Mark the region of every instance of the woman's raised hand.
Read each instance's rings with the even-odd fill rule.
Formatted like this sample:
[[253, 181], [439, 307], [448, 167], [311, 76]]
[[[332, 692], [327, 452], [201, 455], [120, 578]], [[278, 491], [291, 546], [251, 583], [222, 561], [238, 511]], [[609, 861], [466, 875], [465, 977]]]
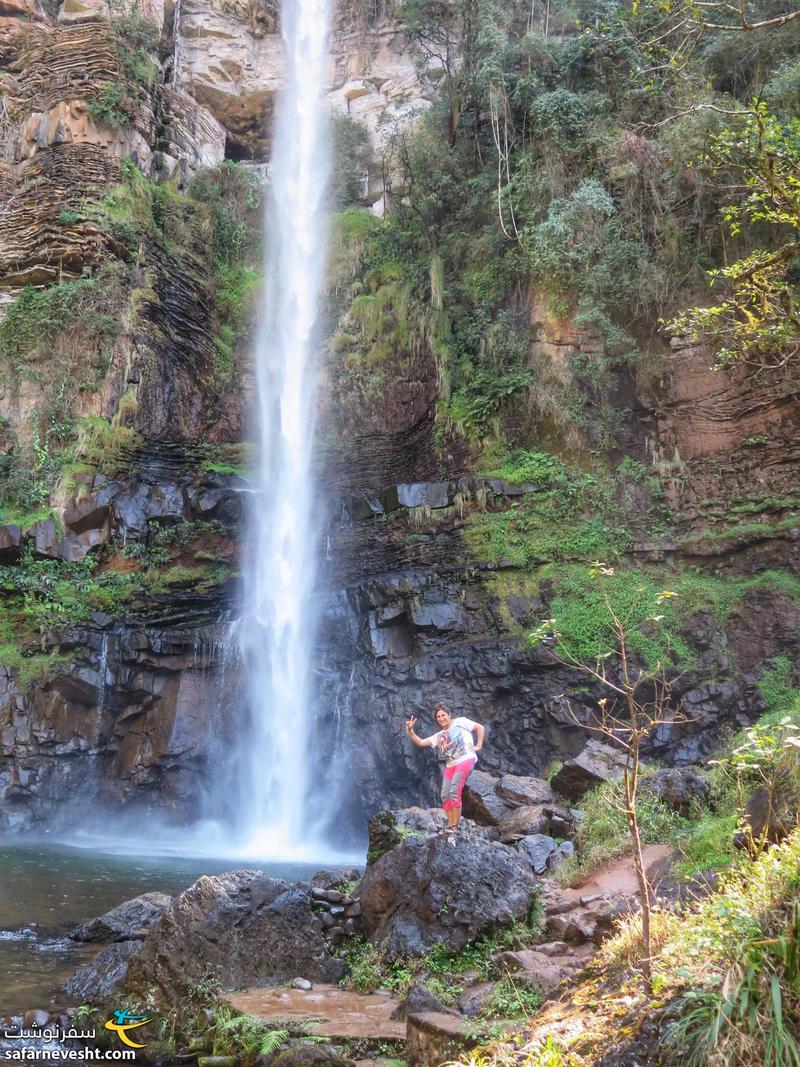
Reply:
[[406, 722], [405, 727], [406, 725], [406, 731], [410, 734], [413, 729], [417, 719], [415, 716], [411, 716]]

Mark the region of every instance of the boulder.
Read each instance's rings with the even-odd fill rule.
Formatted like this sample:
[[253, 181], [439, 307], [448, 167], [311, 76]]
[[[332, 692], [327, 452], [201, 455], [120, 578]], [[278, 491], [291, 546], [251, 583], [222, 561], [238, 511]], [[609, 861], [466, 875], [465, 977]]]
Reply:
[[309, 883], [286, 884], [261, 872], [244, 870], [199, 879], [194, 885], [175, 898], [148, 935], [139, 954], [132, 961], [125, 984], [126, 990], [149, 999], [174, 1004], [185, 989], [213, 970], [223, 987], [234, 988], [292, 979], [299, 973], [312, 981], [338, 981], [345, 973], [345, 964], [331, 955], [320, 923], [311, 908]]
[[403, 1005], [403, 1010], [406, 1016], [426, 1012], [433, 1012], [449, 1014], [453, 1014], [436, 995], [421, 981], [416, 981], [409, 991]]
[[594, 951], [591, 946], [576, 946], [563, 942], [553, 942], [540, 945], [533, 949], [503, 952], [494, 957], [494, 962], [498, 967], [514, 974], [518, 974], [528, 983], [537, 985], [545, 995], [553, 992], [565, 978], [573, 976], [585, 966], [591, 958]]
[[552, 837], [538, 833], [521, 838], [518, 843], [517, 850], [528, 860], [535, 874], [544, 874], [549, 867], [551, 858], [558, 849], [558, 844]]
[[128, 940], [110, 945], [88, 963], [81, 966], [63, 987], [63, 993], [79, 1002], [92, 1002], [114, 993], [121, 987], [127, 976], [131, 960], [142, 951], [143, 945], [142, 941]]
[[550, 855], [548, 859], [548, 869], [551, 873], [555, 873], [567, 860], [572, 859], [575, 854], [575, 846], [569, 841], [563, 841], [557, 845], [557, 847]]
[[781, 843], [798, 824], [797, 799], [792, 790], [772, 790], [766, 786], [760, 786], [750, 798], [745, 808], [744, 821], [750, 832], [737, 834], [736, 843], [738, 847], [758, 849], [766, 845]]
[[9, 562], [18, 558], [21, 550], [22, 531], [19, 525], [11, 523], [0, 525], [0, 562]]
[[695, 810], [697, 806], [705, 800], [708, 794], [708, 784], [701, 774], [689, 768], [665, 768], [657, 771], [652, 776], [641, 778], [640, 787], [643, 791], [649, 792], [661, 799], [669, 808], [684, 817], [689, 817]]
[[479, 1015], [487, 1006], [498, 983], [493, 981], [469, 986], [464, 989], [458, 999], [458, 1007], [462, 1014], [469, 1017]]
[[625, 763], [625, 755], [621, 748], [613, 747], [591, 738], [580, 753], [574, 758], [567, 760], [552, 779], [552, 787], [558, 793], [572, 801], [578, 801], [590, 790], [606, 781], [618, 779], [622, 776]]
[[122, 904], [99, 917], [87, 921], [70, 935], [74, 940], [90, 942], [109, 942], [143, 938], [145, 930], [159, 919], [162, 913], [172, 903], [172, 898], [162, 893], [150, 892], [139, 896]]
[[498, 828], [502, 842], [510, 843], [532, 835], [542, 835], [549, 827], [550, 817], [547, 807], [543, 805], [533, 805], [519, 808], [514, 810], [501, 821]]
[[513, 806], [530, 806], [542, 804], [554, 804], [557, 800], [552, 786], [546, 781], [534, 777], [520, 776], [507, 774], [502, 777], [497, 785], [497, 795]]
[[322, 869], [318, 871], [312, 876], [311, 881], [312, 887], [327, 891], [332, 891], [338, 886], [345, 883], [355, 883], [359, 880], [361, 873], [357, 868], [347, 868], [346, 869], [334, 871], [326, 869]]
[[44, 1009], [32, 1009], [24, 1013], [23, 1020], [23, 1024], [26, 1028], [41, 1029], [45, 1027], [50, 1023], [51, 1017], [51, 1013]]
[[472, 1026], [461, 1017], [450, 1014], [434, 1012], [425, 1012], [408, 1016], [406, 1038], [406, 1056], [410, 1067], [430, 1067], [430, 1065], [447, 1063], [459, 1060], [460, 1054], [477, 1044], [478, 1038]]
[[[382, 855], [404, 841], [415, 838], [419, 839], [440, 833], [447, 827], [447, 817], [441, 808], [424, 809], [417, 807], [379, 812], [369, 820], [367, 865], [375, 862]], [[476, 836], [495, 841], [499, 835], [493, 827], [480, 826], [468, 819], [463, 819], [461, 823], [461, 831], [464, 836]]]
[[460, 835], [456, 838], [442, 833], [434, 837], [408, 840], [382, 856], [366, 871], [360, 892], [365, 933], [380, 945], [387, 957], [422, 956], [437, 942], [444, 942], [452, 952], [458, 952], [470, 940], [499, 926], [527, 918], [536, 896], [537, 884], [528, 862], [514, 850], [476, 835]]
[[474, 769], [469, 776], [463, 790], [463, 814], [481, 825], [496, 826], [512, 811], [512, 804], [498, 795], [497, 790], [501, 780], [486, 772]]
[[36, 521], [32, 528], [36, 555], [57, 558], [59, 554], [59, 538], [55, 523], [52, 518]]
[[403, 841], [413, 837], [423, 837], [440, 832], [447, 827], [447, 817], [441, 808], [424, 809], [417, 806], [393, 811], [382, 811], [371, 817], [368, 824], [368, 844], [367, 863], [371, 864]]
[[630, 912], [633, 902], [622, 894], [606, 893], [577, 894], [573, 891], [563, 890], [553, 882], [546, 886], [544, 910], [547, 929], [560, 940], [577, 944], [593, 943], [599, 945], [615, 932], [619, 919]]

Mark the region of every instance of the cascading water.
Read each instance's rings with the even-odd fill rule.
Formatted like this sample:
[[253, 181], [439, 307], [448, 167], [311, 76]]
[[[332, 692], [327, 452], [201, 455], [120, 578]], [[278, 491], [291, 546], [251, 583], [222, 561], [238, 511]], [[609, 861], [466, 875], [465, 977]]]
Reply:
[[275, 857], [308, 852], [313, 834], [310, 789], [310, 744], [313, 725], [310, 656], [314, 630], [310, 602], [315, 576], [315, 534], [312, 521], [312, 478], [311, 469], [319, 296], [326, 256], [325, 203], [330, 151], [324, 99], [330, 0], [283, 0], [280, 16], [288, 69], [274, 128], [266, 225], [267, 241], [265, 307], [255, 352], [259, 456], [250, 508], [249, 556], [244, 565], [244, 615], [240, 631], [252, 728], [242, 739], [243, 793], [241, 802], [247, 853]]

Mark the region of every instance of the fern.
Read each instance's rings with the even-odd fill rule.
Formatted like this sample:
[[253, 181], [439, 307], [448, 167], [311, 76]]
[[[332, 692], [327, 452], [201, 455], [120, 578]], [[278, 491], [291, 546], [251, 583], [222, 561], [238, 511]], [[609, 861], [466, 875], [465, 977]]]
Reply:
[[289, 1036], [288, 1030], [274, 1030], [263, 1034], [260, 1040], [258, 1050], [260, 1056], [270, 1056], [285, 1044]]

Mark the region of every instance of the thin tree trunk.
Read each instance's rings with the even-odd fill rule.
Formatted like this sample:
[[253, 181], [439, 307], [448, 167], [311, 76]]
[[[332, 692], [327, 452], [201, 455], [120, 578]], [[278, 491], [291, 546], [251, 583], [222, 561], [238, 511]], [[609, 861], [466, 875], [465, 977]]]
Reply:
[[651, 962], [651, 913], [652, 909], [651, 890], [646, 876], [641, 839], [639, 830], [636, 806], [637, 799], [630, 774], [626, 772], [625, 783], [627, 813], [633, 847], [635, 868], [640, 897], [642, 921], [642, 972], [649, 984], [652, 975]]

